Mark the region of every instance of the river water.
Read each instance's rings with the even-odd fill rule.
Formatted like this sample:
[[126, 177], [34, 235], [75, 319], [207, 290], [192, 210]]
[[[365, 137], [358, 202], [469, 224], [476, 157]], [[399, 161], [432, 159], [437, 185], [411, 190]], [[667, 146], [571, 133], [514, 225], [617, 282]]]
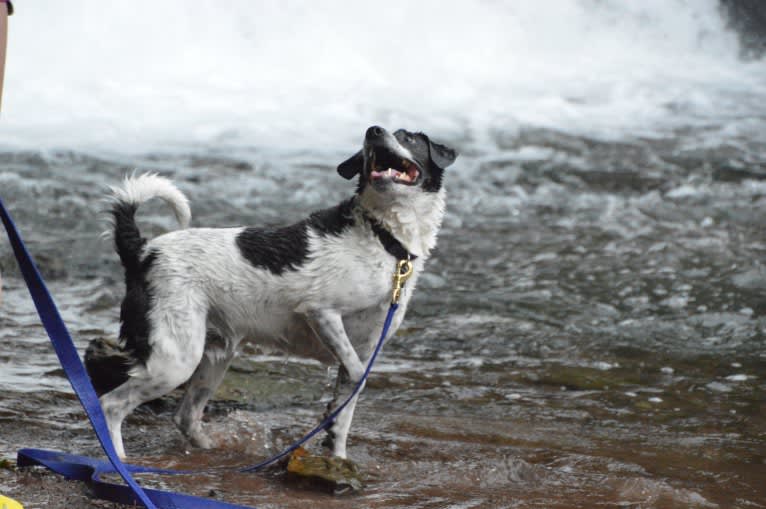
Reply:
[[[177, 1], [143, 10], [84, 1], [19, 5], [12, 22], [4, 117], [0, 127], [0, 194], [18, 223], [80, 349], [97, 337], [116, 337], [123, 274], [110, 244], [99, 236], [106, 226], [102, 196], [128, 172], [155, 171], [172, 178], [191, 199], [194, 226], [284, 225], [351, 195], [355, 186], [337, 176], [334, 166], [357, 149], [367, 125], [421, 129], [462, 153], [447, 175], [448, 211], [437, 248], [398, 335], [386, 347], [357, 409], [348, 452], [366, 478], [362, 492], [340, 495], [289, 480], [279, 471], [145, 479], [144, 483], [260, 507], [512, 508], [631, 507], [766, 508], [766, 63], [753, 56], [743, 60], [738, 40], [714, 1], [622, 3], [564, 0], [550, 2], [555, 16], [543, 16], [532, 2], [459, 4], [445, 10], [440, 3], [392, 4], [392, 8], [329, 6], [320, 13], [301, 3], [251, 5], [242, 1], [233, 9]], [[170, 421], [177, 393], [144, 407], [126, 422], [125, 441], [132, 460], [143, 464], [188, 468], [255, 463], [315, 424], [331, 392], [328, 368], [296, 358], [267, 355], [246, 346], [208, 409], [207, 424], [220, 446], [212, 452], [190, 449]], [[4, 291], [0, 317], [0, 457], [13, 460], [19, 447], [40, 447], [96, 455], [99, 447], [55, 359], [5, 241], [0, 243]], [[1, 468], [0, 490], [31, 507], [109, 507], [90, 498], [86, 488], [45, 474]], [[147, 204], [140, 213], [142, 231], [153, 236], [174, 227], [172, 215], [159, 204]], [[49, 56], [58, 43], [62, 58]]]

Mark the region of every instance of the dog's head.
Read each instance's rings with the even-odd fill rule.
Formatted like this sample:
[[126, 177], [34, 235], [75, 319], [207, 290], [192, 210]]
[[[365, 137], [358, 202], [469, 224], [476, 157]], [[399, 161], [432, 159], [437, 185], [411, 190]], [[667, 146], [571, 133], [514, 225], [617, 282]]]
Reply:
[[392, 134], [380, 127], [374, 125], [366, 131], [363, 149], [338, 166], [338, 173], [346, 179], [351, 179], [359, 175], [359, 188], [363, 189], [369, 186], [381, 193], [397, 193], [416, 188], [428, 192], [437, 192], [441, 189], [444, 170], [455, 161], [457, 154], [454, 150], [432, 141], [423, 133], [415, 133], [400, 129]]

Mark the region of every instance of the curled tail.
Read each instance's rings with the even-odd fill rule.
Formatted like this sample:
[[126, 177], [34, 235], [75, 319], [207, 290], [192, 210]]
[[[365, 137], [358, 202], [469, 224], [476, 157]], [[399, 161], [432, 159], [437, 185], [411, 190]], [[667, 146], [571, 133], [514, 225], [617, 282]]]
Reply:
[[155, 197], [161, 198], [171, 207], [181, 228], [188, 227], [191, 217], [188, 200], [184, 194], [174, 186], [170, 180], [155, 174], [144, 174], [137, 177], [126, 177], [121, 188], [112, 188], [112, 208], [114, 239], [117, 252], [127, 272], [132, 272], [139, 269], [141, 250], [146, 241], [140, 234], [135, 221], [135, 212], [140, 204]]
[[114, 242], [125, 271], [126, 295], [122, 303], [121, 312], [120, 345], [105, 339], [93, 340], [85, 352], [85, 365], [97, 394], [101, 395], [110, 391], [125, 382], [136, 365], [145, 362], [150, 354], [148, 315], [152, 296], [145, 277], [157, 255], [143, 252], [146, 239], [142, 237], [135, 221], [135, 214], [140, 204], [156, 197], [161, 198], [171, 207], [181, 227], [186, 228], [190, 222], [191, 214], [187, 198], [167, 179], [154, 174], [144, 174], [137, 177], [127, 177], [121, 188], [112, 188], [112, 209]]

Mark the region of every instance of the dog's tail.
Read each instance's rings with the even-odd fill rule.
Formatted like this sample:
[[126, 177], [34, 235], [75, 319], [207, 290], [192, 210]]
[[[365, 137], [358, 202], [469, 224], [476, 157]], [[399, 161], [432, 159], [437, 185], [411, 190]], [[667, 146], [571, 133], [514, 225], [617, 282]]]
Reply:
[[144, 202], [156, 197], [160, 198], [171, 207], [181, 228], [188, 227], [191, 217], [188, 199], [170, 180], [155, 174], [145, 174], [138, 176], [126, 177], [121, 188], [112, 188], [112, 205], [111, 212], [113, 219], [113, 227], [114, 239], [117, 252], [127, 272], [138, 271], [140, 266], [140, 256], [141, 250], [146, 241], [141, 235], [135, 221], [135, 214], [139, 205]]
[[145, 274], [154, 259], [153, 255], [141, 256], [146, 240], [141, 235], [135, 220], [135, 214], [139, 205], [155, 197], [161, 198], [171, 207], [181, 227], [186, 228], [190, 222], [191, 214], [187, 198], [167, 179], [154, 174], [144, 174], [137, 177], [127, 177], [121, 188], [112, 188], [112, 202], [113, 232], [116, 249], [125, 269], [126, 293], [121, 312], [120, 344], [103, 339], [92, 340], [85, 353], [85, 365], [98, 396], [109, 392], [128, 380], [131, 371], [138, 363], [146, 361], [150, 352], [147, 317], [149, 310], [150, 295], [146, 283]]

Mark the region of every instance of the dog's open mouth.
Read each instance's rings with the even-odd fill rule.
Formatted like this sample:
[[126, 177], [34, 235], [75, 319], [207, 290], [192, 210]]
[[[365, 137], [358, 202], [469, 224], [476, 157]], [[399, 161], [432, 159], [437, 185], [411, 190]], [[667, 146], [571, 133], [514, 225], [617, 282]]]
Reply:
[[398, 159], [391, 153], [379, 154], [372, 152], [370, 164], [371, 165], [370, 178], [373, 181], [387, 179], [399, 184], [414, 185], [421, 174], [417, 166], [414, 162], [404, 158]]

